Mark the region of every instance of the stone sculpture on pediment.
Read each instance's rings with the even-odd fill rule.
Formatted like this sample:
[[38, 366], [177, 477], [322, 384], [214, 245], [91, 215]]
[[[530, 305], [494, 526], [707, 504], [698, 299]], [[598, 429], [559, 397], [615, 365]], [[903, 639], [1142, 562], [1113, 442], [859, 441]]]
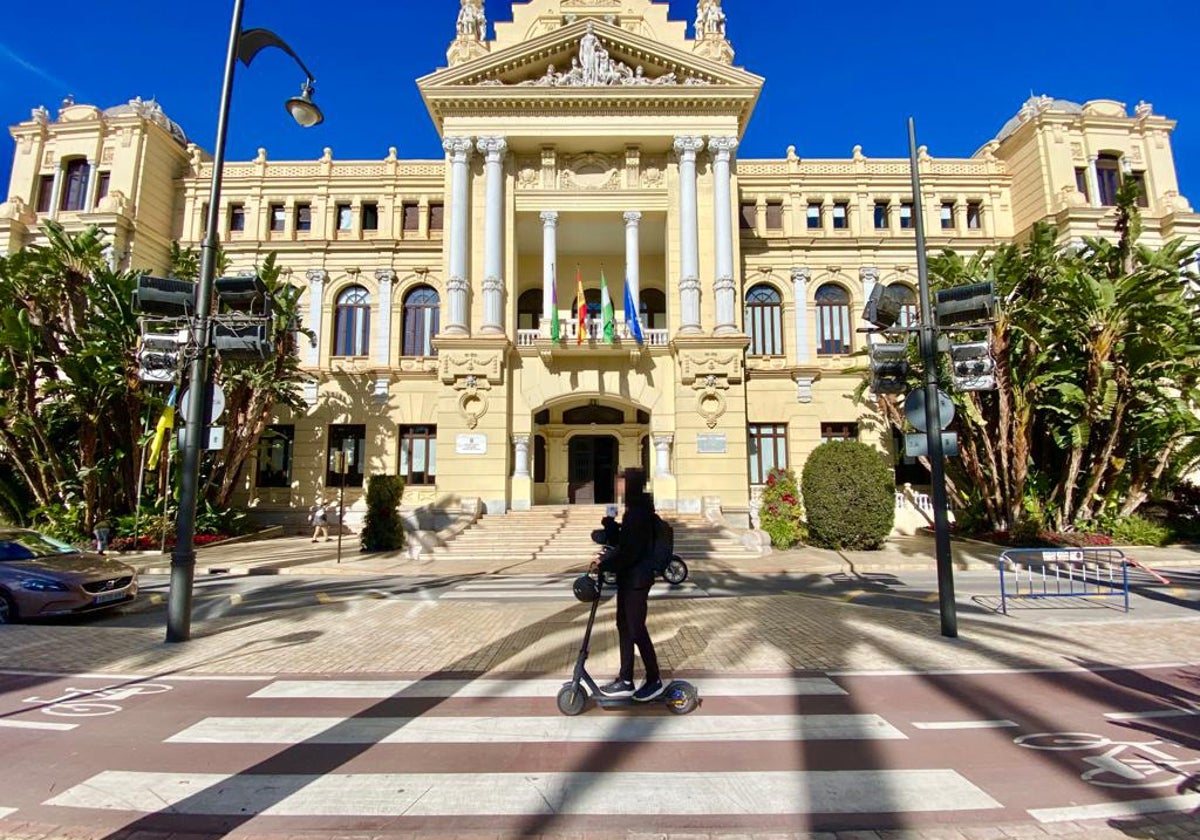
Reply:
[[461, 0], [456, 26], [457, 35], [458, 39], [481, 41], [485, 36], [487, 23], [482, 0]]
[[[549, 65], [545, 73], [540, 76], [514, 83], [519, 86], [556, 87], [576, 87], [674, 85], [680, 84], [695, 85], [710, 84], [705, 80], [690, 76], [681, 81], [673, 71], [656, 77], [647, 76], [643, 66], [634, 67], [613, 58], [597, 37], [590, 22], [587, 30], [581, 38], [578, 55], [572, 56], [569, 67], [560, 71], [554, 63]], [[492, 79], [478, 83], [482, 85], [503, 85], [504, 81]]]

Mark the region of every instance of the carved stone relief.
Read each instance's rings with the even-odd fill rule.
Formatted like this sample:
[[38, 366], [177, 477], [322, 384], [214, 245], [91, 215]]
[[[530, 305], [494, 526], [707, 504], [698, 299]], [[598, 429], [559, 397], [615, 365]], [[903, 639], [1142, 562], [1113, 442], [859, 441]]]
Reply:
[[569, 157], [563, 159], [558, 179], [560, 189], [608, 190], [620, 189], [621, 161], [615, 156], [588, 153]]
[[465, 378], [472, 377], [494, 384], [501, 384], [501, 355], [499, 351], [486, 351], [465, 350], [444, 352], [439, 357], [440, 375], [443, 382], [449, 384]]
[[713, 351], [683, 354], [680, 358], [682, 384], [691, 384], [695, 387], [706, 387], [702, 383], [714, 377], [721, 388], [727, 388], [730, 383], [740, 382], [743, 377], [743, 355], [736, 351], [719, 351]]

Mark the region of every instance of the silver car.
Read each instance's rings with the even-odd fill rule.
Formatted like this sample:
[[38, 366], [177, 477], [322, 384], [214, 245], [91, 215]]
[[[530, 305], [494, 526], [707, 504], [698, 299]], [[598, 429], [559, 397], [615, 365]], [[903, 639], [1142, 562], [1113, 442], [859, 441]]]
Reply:
[[136, 570], [129, 565], [102, 555], [82, 551], [72, 546], [32, 530], [0, 528], [0, 625], [21, 619], [42, 618], [110, 608], [133, 601], [138, 593]]

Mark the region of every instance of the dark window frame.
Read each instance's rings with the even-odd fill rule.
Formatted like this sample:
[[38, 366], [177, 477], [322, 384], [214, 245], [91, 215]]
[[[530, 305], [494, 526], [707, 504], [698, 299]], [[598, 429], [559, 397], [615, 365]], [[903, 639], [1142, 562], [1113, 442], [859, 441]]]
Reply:
[[859, 427], [858, 422], [829, 422], [821, 421], [820, 428], [821, 443], [827, 443], [833, 441], [858, 441]]
[[[408, 357], [432, 357], [438, 354], [431, 341], [440, 331], [440, 296], [435, 288], [427, 285], [421, 285], [409, 290], [405, 295], [402, 307], [402, 340], [401, 355]], [[428, 320], [423, 313], [432, 310], [432, 315]], [[427, 319], [429, 323], [429, 334], [425, 335]]]
[[306, 233], [312, 231], [312, 207], [311, 203], [296, 203], [294, 211], [294, 217], [295, 231], [299, 233]]
[[245, 229], [245, 205], [241, 203], [231, 203], [228, 208], [228, 228], [231, 233], [238, 232], [243, 232]]
[[367, 356], [370, 352], [370, 296], [368, 290], [360, 285], [353, 285], [346, 288], [339, 293], [335, 307], [333, 355], [338, 357]]
[[[437, 426], [433, 424], [411, 424], [398, 426], [399, 455], [398, 473], [405, 481], [406, 486], [419, 486], [424, 487], [436, 485], [436, 459]], [[414, 471], [413, 454], [417, 443], [423, 444], [425, 469], [420, 471]]]
[[348, 232], [353, 230], [353, 209], [351, 204], [346, 202], [340, 202], [335, 205], [335, 229], [339, 232]]
[[[343, 487], [362, 488], [365, 474], [365, 458], [366, 428], [365, 424], [330, 424], [329, 429], [327, 457], [326, 487], [332, 489]], [[351, 459], [344, 476], [335, 470], [334, 453], [340, 450], [351, 452]]]
[[889, 219], [890, 201], [874, 201], [874, 208], [873, 221], [875, 230], [887, 230], [889, 227]]
[[269, 218], [268, 224], [270, 232], [278, 233], [286, 230], [286, 209], [284, 204], [280, 203], [271, 203], [268, 210]]
[[[823, 202], [817, 202], [809, 201], [806, 207], [806, 227], [810, 230], [819, 230], [823, 228]], [[815, 216], [813, 212], [814, 208], [816, 211]]]
[[751, 340], [747, 353], [753, 356], [775, 356], [784, 354], [783, 329], [783, 298], [779, 290], [766, 283], [755, 284], [746, 294], [744, 305], [744, 327]]
[[377, 231], [379, 228], [379, 215], [377, 202], [363, 202], [361, 206], [361, 229], [364, 231]]
[[765, 205], [765, 226], [767, 230], [774, 231], [781, 231], [784, 229], [783, 216], [783, 201], [767, 201]]
[[59, 208], [60, 212], [78, 212], [86, 210], [87, 191], [91, 170], [91, 166], [85, 158], [72, 158], [64, 162], [63, 173], [63, 187], [61, 191]]
[[[269, 424], [259, 439], [255, 478], [255, 486], [259, 488], [287, 488], [291, 487], [294, 456], [295, 426], [291, 424]], [[273, 451], [281, 451], [279, 459], [273, 457]], [[275, 461], [282, 461], [281, 466], [276, 466]]]
[[401, 206], [402, 220], [402, 231], [406, 233], [415, 233], [419, 232], [420, 226], [420, 207], [418, 202], [403, 202]]
[[430, 202], [428, 206], [429, 220], [429, 232], [444, 231], [444, 202]]
[[36, 197], [36, 212], [40, 214], [49, 214], [53, 205], [54, 175], [39, 175], [38, 188], [38, 193]]
[[826, 283], [817, 289], [814, 299], [817, 318], [817, 356], [831, 356], [846, 355], [853, 351], [850, 335], [850, 316], [851, 296], [845, 288], [835, 283]]
[[[749, 423], [747, 429], [747, 443], [749, 483], [753, 485], [761, 485], [766, 483], [767, 476], [771, 468], [788, 469], [787, 423]], [[774, 457], [771, 461], [764, 459], [763, 454], [769, 448]]]

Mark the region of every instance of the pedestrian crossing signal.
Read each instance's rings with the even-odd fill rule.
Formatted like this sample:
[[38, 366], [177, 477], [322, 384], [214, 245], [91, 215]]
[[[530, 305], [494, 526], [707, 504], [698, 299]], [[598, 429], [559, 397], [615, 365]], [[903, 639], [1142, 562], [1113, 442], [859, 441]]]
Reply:
[[868, 346], [871, 382], [870, 387], [875, 394], [899, 394], [907, 391], [907, 377], [909, 369], [908, 356], [908, 344], [904, 343], [873, 343]]

